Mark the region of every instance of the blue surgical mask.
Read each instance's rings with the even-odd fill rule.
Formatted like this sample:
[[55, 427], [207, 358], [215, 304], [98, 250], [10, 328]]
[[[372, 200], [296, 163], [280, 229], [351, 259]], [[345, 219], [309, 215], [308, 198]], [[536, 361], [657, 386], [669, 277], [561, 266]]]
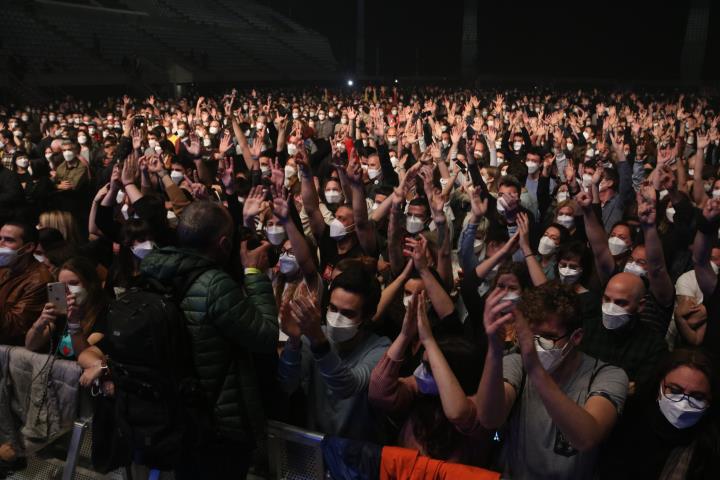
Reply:
[[420, 392], [425, 395], [438, 395], [439, 393], [437, 385], [431, 372], [426, 367], [424, 363], [421, 363], [416, 369], [413, 374], [416, 380], [416, 383]]

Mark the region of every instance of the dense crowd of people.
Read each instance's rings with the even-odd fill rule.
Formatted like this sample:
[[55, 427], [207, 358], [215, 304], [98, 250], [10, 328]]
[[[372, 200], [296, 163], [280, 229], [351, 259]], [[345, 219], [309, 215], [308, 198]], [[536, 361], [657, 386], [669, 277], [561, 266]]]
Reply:
[[[484, 90], [368, 87], [351, 90], [235, 90], [213, 98], [118, 98], [96, 103], [70, 98], [39, 107], [0, 106], [0, 342], [78, 362], [83, 370], [79, 382], [96, 396], [96, 414], [113, 424], [113, 402], [127, 402], [148, 369], [193, 382], [197, 400], [189, 409], [177, 456], [167, 466], [179, 478], [222, 477], [232, 470], [242, 479], [250, 466], [262, 464], [266, 419], [277, 419], [334, 437], [414, 449], [429, 457], [493, 470], [513, 479], [601, 478], [720, 479], [717, 355], [720, 350], [720, 140], [718, 100], [704, 95], [586, 90]], [[147, 349], [144, 336], [124, 343], [117, 339], [152, 307], [153, 297], [137, 297], [164, 289], [181, 314], [187, 345], [166, 334]], [[126, 454], [113, 461], [153, 464], [152, 451], [126, 437]], [[153, 366], [151, 351], [172, 351], [173, 366]], [[48, 283], [65, 285], [65, 299], [50, 299]], [[134, 346], [134, 362], [122, 357]]]

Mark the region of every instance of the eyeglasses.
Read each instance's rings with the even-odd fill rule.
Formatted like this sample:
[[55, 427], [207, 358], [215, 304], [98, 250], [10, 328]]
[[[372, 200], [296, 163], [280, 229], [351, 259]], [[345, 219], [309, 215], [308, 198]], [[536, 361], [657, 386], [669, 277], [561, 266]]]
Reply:
[[566, 334], [559, 337], [551, 338], [553, 337], [546, 337], [538, 335], [534, 335], [535, 340], [540, 347], [544, 350], [551, 350], [557, 348], [556, 346], [557, 342], [561, 340], [570, 336], [570, 333], [566, 333]]
[[683, 389], [675, 385], [663, 384], [662, 392], [664, 397], [670, 401], [676, 403], [686, 399], [691, 406], [698, 409], [704, 409], [708, 407], [708, 399], [703, 395], [693, 395], [685, 393]]

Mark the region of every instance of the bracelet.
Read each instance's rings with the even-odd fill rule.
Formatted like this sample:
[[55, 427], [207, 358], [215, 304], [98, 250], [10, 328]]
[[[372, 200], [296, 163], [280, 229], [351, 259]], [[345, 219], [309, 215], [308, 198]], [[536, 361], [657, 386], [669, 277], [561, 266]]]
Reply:
[[244, 270], [244, 274], [247, 275], [260, 274], [262, 273], [261, 270], [255, 267], [246, 267]]
[[134, 185], [134, 182], [128, 182], [130, 183], [125, 183], [124, 182], [123, 187], [127, 187], [129, 185]]
[[529, 257], [534, 256], [534, 252], [533, 254], [532, 252], [524, 256], [524, 258], [528, 258]]

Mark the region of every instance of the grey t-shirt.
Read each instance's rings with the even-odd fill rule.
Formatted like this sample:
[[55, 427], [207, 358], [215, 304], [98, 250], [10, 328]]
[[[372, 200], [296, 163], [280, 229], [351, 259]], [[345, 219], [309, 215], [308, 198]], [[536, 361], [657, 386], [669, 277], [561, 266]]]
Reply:
[[[573, 448], [553, 422], [533, 384], [523, 373], [521, 354], [510, 354], [503, 358], [503, 373], [505, 381], [511, 384], [517, 392], [523, 391], [516, 400], [505, 430], [505, 442], [502, 454], [503, 467], [507, 478], [518, 479], [575, 479], [592, 478], [598, 452], [597, 448], [587, 452], [579, 452]], [[579, 368], [566, 384], [560, 386], [563, 392], [579, 405], [583, 405], [591, 396], [600, 395], [612, 402], [620, 414], [627, 395], [628, 377], [622, 369], [602, 362], [582, 353], [582, 358]]]

